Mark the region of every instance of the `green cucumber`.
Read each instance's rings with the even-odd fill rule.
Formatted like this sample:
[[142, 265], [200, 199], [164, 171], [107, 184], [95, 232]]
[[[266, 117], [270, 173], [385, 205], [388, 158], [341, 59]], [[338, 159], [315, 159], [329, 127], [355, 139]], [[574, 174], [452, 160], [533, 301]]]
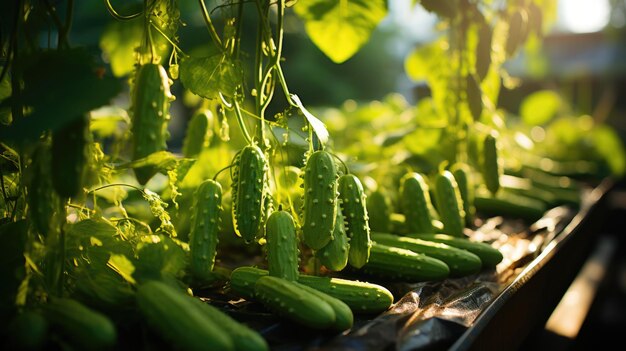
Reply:
[[418, 234], [410, 234], [410, 236], [430, 241], [443, 243], [453, 247], [469, 251], [479, 257], [484, 267], [494, 267], [503, 260], [503, 256], [501, 252], [487, 243], [472, 241], [466, 238], [461, 238], [443, 234], [424, 234], [420, 233]]
[[352, 267], [359, 268], [366, 264], [369, 258], [369, 253], [371, 245], [370, 234], [370, 230], [368, 222], [368, 212], [366, 206], [366, 200], [362, 184], [356, 176], [348, 174], [340, 177], [338, 183], [341, 211], [345, 221], [345, 228], [350, 240], [348, 262]]
[[5, 346], [8, 346], [10, 350], [19, 350], [28, 351], [43, 350], [48, 340], [49, 332], [49, 324], [42, 314], [32, 310], [28, 310], [21, 313], [16, 316], [7, 327], [6, 331], [7, 342]]
[[475, 205], [478, 212], [489, 216], [498, 215], [514, 218], [520, 218], [529, 221], [535, 221], [542, 217], [547, 210], [546, 203], [520, 194], [513, 194], [503, 191], [494, 196], [484, 191], [479, 190], [476, 195], [475, 200]]
[[209, 110], [203, 110], [193, 115], [188, 123], [182, 149], [183, 155], [189, 158], [198, 156], [204, 148], [208, 147], [214, 132], [210, 129], [213, 119], [213, 113]]
[[310, 248], [314, 250], [318, 250], [325, 246], [332, 240], [334, 231], [337, 211], [337, 175], [335, 163], [332, 155], [325, 151], [321, 150], [312, 153], [307, 160], [303, 175], [304, 181], [304, 190], [302, 231], [305, 244]]
[[465, 213], [463, 209], [463, 204], [458, 186], [451, 172], [447, 171], [443, 171], [443, 172], [435, 176], [435, 194], [437, 209], [444, 227], [443, 231], [448, 234], [461, 237], [463, 233]]
[[450, 170], [456, 180], [463, 204], [463, 208], [465, 213], [465, 225], [472, 226], [475, 214], [474, 198], [475, 194], [475, 185], [472, 177], [472, 173], [469, 165], [462, 163], [456, 163], [451, 166]]
[[248, 145], [241, 150], [234, 159], [235, 170], [233, 174], [232, 191], [232, 210], [234, 227], [238, 236], [243, 237], [246, 243], [252, 243], [257, 235], [261, 233], [266, 214], [265, 210], [267, 205], [266, 190], [269, 166], [266, 158], [262, 150], [257, 145]]
[[59, 198], [56, 191], [53, 191], [51, 177], [49, 176], [51, 164], [50, 143], [43, 141], [37, 147], [33, 153], [31, 164], [27, 168], [28, 180], [27, 191], [27, 199], [30, 218], [34, 224], [38, 232], [44, 236], [48, 235], [55, 211], [62, 203]]
[[[170, 103], [174, 98], [170, 91], [169, 79], [165, 70], [160, 64], [149, 63], [141, 65], [137, 70], [132, 95], [131, 117], [132, 121], [131, 129], [132, 135], [132, 161], [137, 160], [159, 151], [167, 150], [166, 142], [169, 137], [168, 127]], [[135, 167], [134, 172], [138, 182], [143, 185], [157, 173], [158, 169], [154, 166]]]
[[330, 270], [335, 271], [340, 271], [346, 267], [349, 256], [349, 249], [350, 245], [344, 227], [344, 221], [341, 211], [337, 211], [335, 227], [333, 233], [333, 239], [327, 244], [316, 252], [315, 256], [319, 259], [322, 264]]
[[455, 277], [461, 277], [479, 272], [482, 265], [480, 258], [476, 255], [468, 251], [456, 248], [443, 243], [434, 242], [408, 237], [399, 236], [391, 234], [381, 233], [372, 233], [372, 238], [376, 243], [410, 250], [416, 253], [423, 254], [440, 260], [447, 264], [450, 270], [450, 276]]
[[269, 350], [269, 346], [263, 337], [258, 332], [239, 322], [217, 308], [195, 297], [193, 300], [198, 309], [214, 323], [222, 327], [225, 333], [229, 335], [233, 342], [235, 351], [260, 351]]
[[164, 283], [157, 281], [148, 281], [137, 288], [136, 299], [139, 310], [150, 328], [160, 335], [174, 347], [184, 350], [234, 350], [234, 343], [232, 339], [224, 330], [223, 326], [216, 323], [197, 307], [193, 300], [194, 298]]
[[82, 190], [84, 183], [84, 169], [87, 162], [87, 146], [90, 140], [89, 127], [89, 118], [86, 116], [80, 116], [71, 122], [52, 133], [51, 158], [50, 174], [53, 187], [59, 196], [63, 198], [70, 198], [78, 195]]
[[418, 173], [413, 172], [404, 176], [401, 181], [400, 190], [400, 207], [405, 216], [405, 224], [408, 231], [415, 232], [433, 233], [434, 231], [432, 224], [433, 217], [432, 216], [433, 210], [428, 187], [422, 175]]
[[220, 183], [210, 179], [203, 182], [197, 189], [194, 195], [194, 205], [192, 209], [191, 226], [189, 246], [190, 250], [190, 266], [192, 274], [197, 278], [203, 280], [211, 277], [217, 251], [219, 224], [220, 219], [222, 188]]
[[482, 153], [482, 168], [481, 170], [484, 183], [487, 188], [492, 194], [496, 194], [500, 186], [500, 177], [502, 174], [502, 167], [499, 160], [496, 137], [491, 133], [484, 138]]
[[336, 315], [332, 307], [326, 302], [317, 296], [303, 289], [295, 283], [277, 277], [267, 276], [263, 276], [256, 281], [254, 290], [256, 298], [266, 307], [272, 311], [288, 319], [308, 327], [316, 329], [325, 329], [335, 326]]
[[316, 296], [325, 302], [329, 304], [335, 313], [335, 322], [332, 328], [338, 331], [343, 331], [349, 329], [353, 326], [354, 320], [354, 316], [352, 311], [348, 305], [342, 301], [316, 289], [300, 283], [295, 283], [302, 289]]
[[[375, 284], [370, 283], [337, 278], [315, 276], [300, 274], [298, 282], [330, 295], [344, 302], [355, 312], [376, 314], [387, 310], [392, 304], [394, 299], [392, 294], [385, 287]], [[254, 299], [254, 285], [259, 278], [270, 274], [265, 270], [248, 266], [243, 266], [237, 268], [232, 271], [230, 284], [231, 289], [239, 295], [247, 299]]]
[[372, 247], [369, 261], [363, 268], [363, 272], [378, 276], [385, 279], [398, 280], [404, 280], [412, 282], [438, 280], [446, 279], [450, 273], [449, 267], [442, 261], [431, 257], [408, 250], [375, 243]]
[[388, 232], [391, 228], [390, 218], [392, 210], [391, 201], [384, 191], [379, 189], [370, 193], [367, 199], [366, 205], [369, 217], [368, 222], [371, 231], [375, 231]]
[[294, 281], [298, 279], [299, 271], [299, 255], [296, 228], [293, 218], [289, 212], [283, 211], [276, 211], [271, 214], [268, 219], [266, 225], [267, 255], [269, 274], [284, 279]]
[[117, 341], [117, 332], [115, 326], [110, 319], [106, 316], [89, 308], [81, 303], [75, 300], [67, 298], [51, 298], [49, 302], [43, 306], [43, 313], [50, 326], [52, 331], [57, 333], [61, 336], [63, 340], [77, 349], [101, 350], [113, 348]]

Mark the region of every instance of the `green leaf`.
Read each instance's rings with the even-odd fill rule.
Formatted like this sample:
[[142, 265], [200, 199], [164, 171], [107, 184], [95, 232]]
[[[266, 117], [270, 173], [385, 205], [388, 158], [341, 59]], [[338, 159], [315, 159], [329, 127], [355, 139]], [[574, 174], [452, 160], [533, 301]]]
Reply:
[[534, 93], [525, 98], [520, 107], [520, 113], [523, 121], [528, 125], [542, 125], [548, 122], [555, 117], [563, 103], [558, 94], [549, 90], [543, 90]]
[[296, 13], [304, 20], [306, 32], [316, 46], [335, 63], [341, 63], [349, 59], [368, 41], [371, 34], [378, 24], [387, 14], [387, 3], [383, 0], [310, 0], [306, 1], [299, 1], [294, 7]]
[[[4, 78], [0, 82], [0, 101], [1, 101], [11, 96], [12, 92], [11, 81], [10, 83], [9, 74], [6, 74]], [[12, 123], [12, 116], [10, 107], [6, 106], [2, 106], [0, 109], [0, 124], [4, 124], [6, 125]]]
[[433, 70], [441, 61], [446, 59], [444, 53], [443, 45], [448, 45], [444, 40], [438, 40], [427, 45], [418, 46], [415, 50], [411, 52], [405, 61], [405, 70], [410, 79], [417, 81], [428, 80], [433, 76], [436, 71]]
[[109, 267], [121, 276], [129, 283], [134, 285], [136, 282], [132, 275], [135, 271], [135, 267], [132, 261], [130, 260], [124, 255], [114, 254], [116, 255], [111, 255], [107, 265]]
[[607, 163], [612, 174], [618, 177], [623, 176], [626, 171], [626, 151], [622, 142], [615, 130], [608, 126], [602, 125], [593, 129], [592, 136], [595, 143], [595, 147], [597, 151], [604, 159]]
[[130, 124], [130, 119], [126, 110], [120, 107], [112, 106], [107, 106], [91, 112], [90, 131], [100, 138], [104, 138], [117, 136], [121, 136], [124, 129], [119, 126], [125, 124]]
[[239, 64], [230, 60], [226, 55], [221, 54], [217, 54], [208, 57], [190, 58], [181, 61], [180, 66], [180, 79], [183, 85], [193, 93], [207, 99], [213, 99], [218, 98], [219, 93], [230, 98], [234, 96], [237, 88], [243, 80], [243, 73]]
[[138, 259], [136, 263], [136, 270], [133, 276], [137, 281], [144, 281], [150, 279], [155, 279], [159, 280], [165, 276], [175, 277], [180, 275], [184, 270], [186, 266], [186, 258], [184, 250], [173, 240], [167, 237], [153, 235], [148, 237], [152, 242], [143, 243], [139, 245]]
[[93, 109], [108, 104], [111, 99], [121, 91], [121, 82], [112, 77], [99, 77], [91, 56], [84, 49], [62, 50], [45, 51], [24, 59], [19, 68], [23, 71], [24, 89], [20, 101], [11, 101], [11, 103], [22, 103], [30, 109], [32, 113], [18, 120], [14, 120], [11, 126], [0, 130], [0, 137], [13, 140], [36, 139], [45, 130], [56, 130], [78, 118]]
[[291, 98], [296, 104], [299, 108], [310, 125], [313, 131], [322, 144], [324, 144], [328, 141], [329, 133], [326, 128], [323, 122], [318, 119], [307, 110], [302, 103], [297, 95], [293, 94], [292, 93]]

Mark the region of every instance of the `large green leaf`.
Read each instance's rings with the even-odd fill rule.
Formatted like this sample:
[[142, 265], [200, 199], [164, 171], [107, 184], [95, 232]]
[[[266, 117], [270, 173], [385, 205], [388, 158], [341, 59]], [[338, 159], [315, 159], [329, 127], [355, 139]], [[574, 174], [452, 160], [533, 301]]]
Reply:
[[207, 99], [213, 99], [218, 98], [219, 94], [229, 97], [233, 97], [237, 88], [241, 83], [243, 79], [243, 73], [240, 65], [233, 61], [223, 54], [217, 54], [207, 57], [194, 58], [193, 57], [183, 60], [180, 65], [180, 79], [184, 86], [193, 93]]
[[96, 66], [91, 55], [83, 49], [74, 49], [70, 50], [54, 50], [41, 52], [23, 59], [18, 68], [23, 73], [24, 88], [19, 102], [12, 97], [4, 101], [2, 105], [9, 104], [24, 104], [32, 113], [24, 117], [13, 121], [11, 127], [0, 130], [0, 137], [14, 140], [33, 139], [38, 137], [45, 130], [55, 130], [73, 121], [93, 109], [108, 104], [111, 99], [121, 91], [121, 82], [112, 77], [98, 75]]
[[335, 63], [342, 63], [354, 55], [369, 39], [371, 34], [378, 24], [387, 15], [387, 4], [385, 0], [308, 0], [298, 2], [294, 7], [295, 11], [305, 22], [306, 32], [316, 46]]
[[552, 91], [547, 90], [543, 90], [534, 93], [525, 98], [520, 107], [520, 113], [524, 122], [529, 125], [541, 125], [547, 123], [557, 114], [563, 103], [558, 94]]

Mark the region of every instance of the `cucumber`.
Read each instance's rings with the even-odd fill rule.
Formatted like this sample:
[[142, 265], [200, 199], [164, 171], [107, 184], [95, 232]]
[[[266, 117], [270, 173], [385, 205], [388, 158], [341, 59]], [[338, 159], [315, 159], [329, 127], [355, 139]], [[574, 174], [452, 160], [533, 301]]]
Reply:
[[267, 200], [266, 197], [266, 187], [268, 179], [268, 174], [269, 166], [266, 158], [262, 150], [257, 145], [248, 145], [241, 150], [234, 160], [235, 170], [233, 174], [232, 191], [232, 207], [233, 221], [236, 233], [248, 243], [253, 242], [257, 235], [262, 233], [262, 226], [265, 221]]
[[482, 265], [480, 258], [476, 255], [470, 252], [450, 246], [446, 244], [408, 237], [400, 236], [384, 233], [372, 233], [372, 237], [374, 241], [380, 244], [406, 249], [417, 253], [426, 255], [443, 261], [450, 268], [450, 277], [461, 277], [479, 272]]
[[[298, 282], [330, 295], [344, 302], [355, 312], [376, 314], [387, 310], [393, 302], [393, 295], [385, 287], [375, 284], [337, 278], [315, 276], [300, 274]], [[232, 271], [230, 285], [231, 289], [241, 296], [247, 299], [253, 299], [254, 295], [254, 284], [260, 277], [268, 275], [268, 271], [250, 266], [241, 266]]]
[[342, 301], [325, 293], [303, 284], [299, 283], [295, 283], [302, 289], [318, 297], [322, 300], [330, 305], [333, 310], [335, 314], [335, 322], [332, 328], [338, 331], [343, 331], [349, 329], [353, 326], [354, 320], [354, 316], [352, 311], [348, 305]]
[[71, 122], [52, 133], [51, 158], [50, 174], [53, 187], [57, 194], [63, 198], [70, 198], [78, 195], [82, 190], [84, 183], [84, 169], [87, 162], [87, 147], [89, 140], [89, 118], [86, 116], [80, 116]]
[[190, 250], [190, 266], [192, 274], [198, 279], [205, 280], [210, 277], [213, 269], [218, 241], [219, 222], [220, 218], [222, 189], [220, 183], [210, 179], [205, 181], [199, 186], [194, 195], [194, 205], [192, 209], [191, 226], [189, 246]]
[[326, 302], [317, 296], [301, 288], [295, 283], [277, 277], [267, 276], [262, 276], [256, 281], [254, 290], [256, 298], [266, 307], [276, 313], [288, 319], [308, 327], [316, 329], [326, 329], [335, 326], [336, 315], [332, 307]]
[[49, 326], [47, 321], [42, 314], [35, 311], [25, 311], [16, 316], [7, 327], [6, 334], [8, 339], [6, 345], [12, 350], [21, 350], [28, 351], [43, 350], [48, 340], [49, 330]]
[[230, 336], [234, 344], [234, 351], [260, 351], [269, 350], [269, 346], [263, 337], [258, 332], [239, 322], [217, 308], [195, 297], [193, 300], [198, 309], [214, 323], [222, 327], [225, 333]]
[[480, 258], [483, 267], [494, 267], [503, 260], [503, 254], [497, 249], [486, 243], [471, 241], [465, 238], [459, 238], [444, 234], [424, 234], [420, 233], [418, 234], [410, 234], [410, 236], [430, 241], [443, 243], [447, 245], [468, 251], [476, 255]]
[[433, 213], [432, 204], [430, 200], [429, 189], [422, 175], [418, 173], [413, 172], [404, 176], [401, 181], [400, 190], [400, 206], [405, 216], [405, 224], [408, 231], [413, 232], [433, 233], [434, 229], [432, 225], [433, 218], [431, 214]]
[[307, 160], [303, 175], [304, 181], [304, 190], [302, 231], [305, 244], [310, 248], [314, 250], [318, 250], [325, 246], [332, 240], [334, 231], [337, 211], [337, 176], [336, 167], [332, 155], [325, 151], [321, 150], [312, 153]]
[[391, 228], [390, 218], [392, 210], [391, 201], [389, 197], [385, 193], [385, 192], [379, 189], [369, 194], [366, 205], [368, 213], [368, 223], [371, 231], [375, 231], [388, 232]]
[[472, 177], [472, 173], [469, 165], [462, 163], [456, 163], [451, 166], [450, 170], [455, 180], [456, 180], [463, 205], [463, 209], [465, 213], [465, 222], [467, 226], [472, 226], [475, 214], [474, 198], [475, 194], [475, 185]]
[[33, 154], [31, 163], [27, 168], [28, 180], [27, 191], [28, 189], [27, 197], [29, 216], [38, 232], [45, 237], [48, 233], [56, 210], [62, 203], [59, 198], [56, 191], [53, 190], [52, 183], [50, 176], [51, 161], [50, 146], [49, 142], [44, 141], [39, 143]]
[[203, 110], [193, 115], [188, 124], [187, 127], [182, 149], [183, 155], [188, 158], [197, 157], [202, 151], [202, 150], [208, 146], [213, 135], [213, 133], [210, 127], [213, 120], [213, 113], [209, 110]]
[[465, 213], [463, 209], [463, 205], [460, 193], [455, 179], [451, 172], [447, 171], [444, 171], [435, 177], [435, 196], [437, 205], [437, 209], [440, 216], [440, 219], [444, 226], [443, 232], [455, 236], [463, 237], [463, 231], [465, 220]]
[[492, 194], [496, 194], [500, 186], [500, 177], [502, 174], [502, 167], [499, 160], [496, 137], [491, 133], [484, 138], [482, 153], [482, 168], [481, 170], [484, 183], [487, 188]]
[[61, 336], [63, 340], [77, 349], [101, 350], [113, 348], [117, 341], [117, 332], [115, 326], [108, 317], [87, 307], [81, 303], [75, 300], [67, 298], [51, 298], [49, 302], [43, 306], [43, 313], [50, 326], [52, 331], [57, 333]]
[[394, 280], [404, 280], [412, 282], [439, 280], [447, 278], [450, 273], [449, 267], [442, 261], [431, 257], [408, 250], [375, 243], [372, 247], [369, 261], [363, 268], [363, 272], [378, 276], [382, 278]]
[[292, 281], [297, 280], [299, 273], [298, 255], [299, 253], [295, 223], [290, 213], [285, 211], [276, 211], [271, 214], [268, 219], [266, 225], [267, 253], [268, 266], [270, 275]]
[[332, 271], [340, 271], [345, 268], [348, 262], [350, 245], [349, 245], [348, 240], [344, 226], [344, 220], [341, 211], [337, 211], [335, 226], [333, 233], [333, 239], [327, 244], [315, 253], [316, 256], [325, 267]]
[[139, 310], [145, 319], [149, 327], [161, 336], [174, 347], [184, 350], [234, 350], [234, 343], [231, 337], [224, 331], [222, 326], [216, 323], [202, 312], [193, 301], [193, 297], [187, 295], [164, 283], [157, 281], [148, 281], [137, 288], [136, 299]]
[[[137, 160], [159, 151], [167, 150], [166, 142], [169, 137], [168, 127], [170, 103], [174, 98], [170, 91], [169, 79], [163, 65], [150, 63], [141, 65], [137, 70], [132, 95], [131, 117], [132, 121], [131, 129], [132, 133], [132, 161]], [[158, 171], [156, 166], [135, 167], [134, 172], [138, 182], [144, 186]]]
[[499, 215], [514, 218], [520, 218], [529, 221], [533, 221], [537, 220], [543, 216], [547, 209], [544, 202], [521, 195], [517, 194], [513, 194], [506, 192], [499, 192], [495, 197], [485, 191], [478, 191], [475, 198], [475, 205], [478, 212], [487, 215]]
[[360, 268], [367, 262], [371, 245], [370, 234], [370, 230], [368, 222], [368, 212], [366, 206], [366, 200], [362, 184], [356, 176], [349, 174], [340, 177], [338, 183], [341, 211], [344, 216], [346, 233], [350, 239], [348, 261], [351, 266], [356, 268]]

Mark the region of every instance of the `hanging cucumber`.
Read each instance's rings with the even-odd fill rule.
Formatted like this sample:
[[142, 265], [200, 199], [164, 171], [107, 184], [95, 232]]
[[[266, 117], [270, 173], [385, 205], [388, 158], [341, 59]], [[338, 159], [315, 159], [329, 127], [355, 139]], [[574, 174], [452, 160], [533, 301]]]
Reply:
[[356, 268], [360, 268], [368, 262], [371, 244], [370, 235], [370, 230], [368, 222], [368, 212], [366, 206], [366, 200], [362, 184], [358, 178], [351, 174], [340, 176], [338, 183], [339, 194], [341, 211], [344, 217], [345, 229], [350, 239], [348, 261], [351, 266]]
[[[169, 137], [169, 133], [167, 129], [170, 116], [169, 108], [171, 102], [174, 98], [170, 91], [169, 79], [165, 70], [160, 64], [148, 63], [140, 66], [137, 70], [132, 95], [131, 117], [132, 121], [132, 161], [146, 157], [155, 152], [166, 150], [166, 142]], [[144, 166], [133, 169], [137, 180], [142, 185], [147, 183], [159, 170], [155, 166]]]
[[202, 150], [208, 146], [213, 135], [212, 127], [213, 115], [210, 110], [203, 110], [203, 111], [196, 112], [188, 123], [185, 136], [183, 140], [183, 146], [182, 151], [184, 156], [189, 158], [198, 156]]
[[337, 173], [335, 164], [332, 155], [325, 151], [321, 150], [312, 153], [307, 160], [304, 172], [304, 196], [302, 229], [304, 241], [307, 246], [314, 250], [319, 250], [330, 242], [333, 237], [333, 232], [335, 225], [337, 210]]
[[219, 223], [220, 221], [222, 189], [221, 185], [215, 181], [210, 179], [203, 182], [197, 189], [194, 195], [194, 204], [192, 210], [190, 238], [189, 244], [190, 252], [190, 266], [192, 274], [199, 280], [207, 279], [211, 277], [215, 259], [218, 240]]
[[349, 244], [347, 235], [344, 226], [344, 219], [341, 211], [337, 211], [336, 216], [335, 227], [333, 231], [333, 239], [315, 253], [315, 255], [325, 267], [333, 271], [341, 271], [346, 267], [349, 256]]
[[262, 150], [257, 145], [248, 145], [241, 150], [235, 158], [232, 187], [232, 207], [233, 221], [236, 233], [244, 239], [246, 243], [251, 243], [258, 235], [262, 233], [262, 227], [266, 214], [266, 207], [267, 203], [266, 188], [269, 166], [266, 158]]
[[61, 198], [70, 198], [78, 195], [83, 188], [84, 174], [84, 169], [87, 162], [87, 145], [89, 138], [89, 118], [86, 116], [81, 116], [52, 133], [51, 157], [51, 177], [53, 188]]
[[500, 177], [502, 174], [502, 167], [499, 160], [496, 138], [494, 134], [490, 134], [485, 137], [483, 144], [482, 161], [482, 172], [483, 180], [488, 190], [495, 195], [500, 187]]

